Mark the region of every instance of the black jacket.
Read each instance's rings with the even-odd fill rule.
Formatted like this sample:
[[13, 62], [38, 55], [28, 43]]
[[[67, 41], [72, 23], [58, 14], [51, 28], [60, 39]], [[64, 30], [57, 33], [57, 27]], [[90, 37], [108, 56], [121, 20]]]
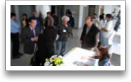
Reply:
[[87, 27], [88, 28], [86, 23], [83, 28], [83, 29], [80, 40], [82, 40], [82, 45], [86, 46], [87, 48], [91, 48], [95, 46], [96, 44], [96, 35], [99, 31], [99, 29], [93, 24], [90, 29], [87, 35], [86, 32]]
[[43, 38], [41, 33], [38, 38], [38, 44], [37, 42], [38, 50], [36, 56], [42, 64], [43, 63], [44, 63], [46, 58], [50, 58], [53, 54], [54, 56], [54, 44], [53, 43], [51, 44], [44, 44], [43, 42]]
[[59, 36], [58, 42], [59, 41], [67, 41], [69, 37], [73, 36], [72, 29], [70, 25], [68, 23], [68, 27], [65, 27], [64, 24], [61, 25], [56, 28], [56, 31]]
[[59, 22], [58, 20], [58, 16], [54, 15], [55, 16], [52, 16], [54, 20], [54, 26], [58, 26]]
[[74, 27], [75, 23], [75, 21], [74, 17], [70, 16], [69, 15], [70, 21], [69, 19], [68, 24], [72, 25], [70, 26], [73, 27]]
[[[35, 42], [31, 41], [31, 38], [34, 37], [34, 36], [30, 28], [31, 27], [26, 27], [28, 28], [22, 29], [21, 38], [21, 39], [24, 44], [24, 53], [29, 54], [33, 54], [34, 50], [34, 48]], [[40, 32], [39, 28], [36, 27], [35, 29], [36, 35], [37, 37], [40, 33]]]

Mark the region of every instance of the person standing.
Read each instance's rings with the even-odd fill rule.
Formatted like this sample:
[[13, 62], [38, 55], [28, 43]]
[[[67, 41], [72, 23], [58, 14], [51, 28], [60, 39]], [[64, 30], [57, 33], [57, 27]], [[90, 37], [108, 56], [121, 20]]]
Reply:
[[65, 14], [69, 17], [70, 21], [69, 19], [68, 24], [70, 24], [73, 29], [75, 25], [75, 21], [74, 17], [73, 17], [71, 12], [67, 12], [67, 14]]
[[95, 50], [98, 44], [99, 38], [99, 29], [93, 24], [93, 20], [91, 16], [88, 16], [86, 19], [86, 24], [84, 25], [82, 33], [80, 39], [80, 43], [82, 44], [82, 48], [90, 50]]
[[93, 24], [97, 26], [98, 28], [98, 21], [97, 14], [93, 14]]
[[38, 50], [36, 55], [36, 59], [38, 67], [40, 65], [42, 65], [43, 66], [45, 62], [45, 59], [48, 58], [50, 58], [53, 54], [54, 56], [55, 49], [54, 45], [56, 38], [56, 32], [54, 28], [55, 27], [47, 27], [42, 34], [39, 35], [38, 40], [38, 44], [37, 42], [38, 46]]
[[[87, 56], [91, 58], [99, 59], [98, 66], [111, 66], [111, 59], [108, 52], [108, 47], [104, 45], [101, 45], [101, 46], [97, 48], [96, 55], [98, 56]], [[87, 64], [86, 66], [88, 66]]]
[[54, 28], [56, 28], [57, 27], [59, 23], [58, 16], [56, 16], [54, 12], [52, 12], [52, 16], [54, 20]]
[[28, 66], [30, 65], [31, 58], [34, 51], [35, 45], [36, 42], [37, 44], [38, 36], [40, 33], [40, 32], [39, 28], [36, 28], [36, 22], [37, 24], [36, 19], [37, 18], [31, 17], [29, 19], [29, 27], [22, 30], [21, 39], [24, 44], [24, 48], [25, 58], [25, 65]]
[[56, 42], [56, 54], [59, 55], [64, 55], [64, 53], [66, 49], [67, 42], [69, 37], [72, 36], [72, 30], [71, 26], [67, 23], [69, 21], [69, 17], [67, 16], [63, 16], [62, 19], [63, 23], [58, 27], [56, 29], [57, 34], [59, 37], [57, 41]]
[[19, 52], [19, 39], [20, 25], [17, 23], [16, 18], [16, 14], [15, 13], [11, 13], [11, 40], [13, 44], [12, 54], [12, 58], [15, 59], [20, 58], [21, 55], [24, 55]]
[[45, 19], [45, 28], [49, 27], [50, 26], [54, 26], [54, 20], [52, 16], [51, 17], [51, 12], [47, 12], [47, 17]]
[[21, 22], [22, 27], [24, 28], [29, 26], [27, 16], [26, 14], [21, 15], [23, 16], [23, 18]]
[[120, 21], [121, 19], [120, 15], [120, 11], [119, 10], [117, 17], [117, 21], [115, 25], [114, 29], [117, 33], [117, 31], [121, 23]]
[[114, 20], [115, 16], [115, 12], [113, 10], [112, 15], [112, 20]]
[[111, 14], [106, 14], [106, 18], [107, 22], [104, 28], [101, 28], [101, 31], [103, 31], [103, 35], [102, 33], [103, 37], [102, 44], [106, 45], [109, 49], [109, 42], [108, 44], [109, 39], [111, 36], [113, 32], [113, 21], [110, 19], [112, 18]]
[[106, 24], [106, 20], [105, 20], [103, 15], [100, 15], [99, 18], [100, 20], [98, 25], [99, 31], [100, 29], [99, 36], [99, 46], [102, 42], [103, 38], [101, 28], [104, 28]]
[[41, 32], [42, 30], [42, 28], [40, 23], [39, 16], [37, 12], [34, 12], [33, 15], [34, 19], [35, 17], [37, 22], [36, 27], [38, 27]]

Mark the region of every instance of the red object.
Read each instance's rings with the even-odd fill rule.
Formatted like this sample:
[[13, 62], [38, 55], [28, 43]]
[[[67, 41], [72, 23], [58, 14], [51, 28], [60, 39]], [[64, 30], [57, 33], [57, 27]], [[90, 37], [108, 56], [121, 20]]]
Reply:
[[101, 8], [104, 8], [104, 5], [102, 5]]

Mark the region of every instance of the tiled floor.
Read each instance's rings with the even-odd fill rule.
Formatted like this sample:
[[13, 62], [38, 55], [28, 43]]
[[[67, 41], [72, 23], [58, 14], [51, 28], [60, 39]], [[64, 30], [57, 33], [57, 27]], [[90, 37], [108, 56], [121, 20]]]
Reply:
[[[73, 39], [69, 39], [68, 44], [67, 42], [67, 47], [65, 53], [69, 52], [72, 48], [77, 47], [81, 47], [80, 41], [80, 37], [82, 30], [83, 29], [73, 29], [74, 38]], [[11, 66], [24, 66], [24, 59], [25, 61], [24, 56], [24, 55], [20, 57], [22, 58], [16, 59], [12, 59], [11, 62]], [[116, 66], [120, 66], [120, 55], [113, 54], [112, 59], [112, 65]], [[20, 52], [23, 53], [23, 45], [21, 42], [20, 47]]]

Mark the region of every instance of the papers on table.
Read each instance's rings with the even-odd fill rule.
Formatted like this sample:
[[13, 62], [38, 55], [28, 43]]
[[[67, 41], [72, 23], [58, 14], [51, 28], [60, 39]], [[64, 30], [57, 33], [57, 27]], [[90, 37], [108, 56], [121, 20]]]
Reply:
[[95, 52], [91, 51], [76, 47], [77, 48], [74, 48], [64, 56], [64, 62], [66, 66], [84, 66], [84, 64], [89, 64], [87, 65], [91, 66], [98, 65], [95, 63], [99, 63], [95, 61], [97, 60], [96, 59], [90, 58], [87, 56], [92, 56], [96, 55]]

